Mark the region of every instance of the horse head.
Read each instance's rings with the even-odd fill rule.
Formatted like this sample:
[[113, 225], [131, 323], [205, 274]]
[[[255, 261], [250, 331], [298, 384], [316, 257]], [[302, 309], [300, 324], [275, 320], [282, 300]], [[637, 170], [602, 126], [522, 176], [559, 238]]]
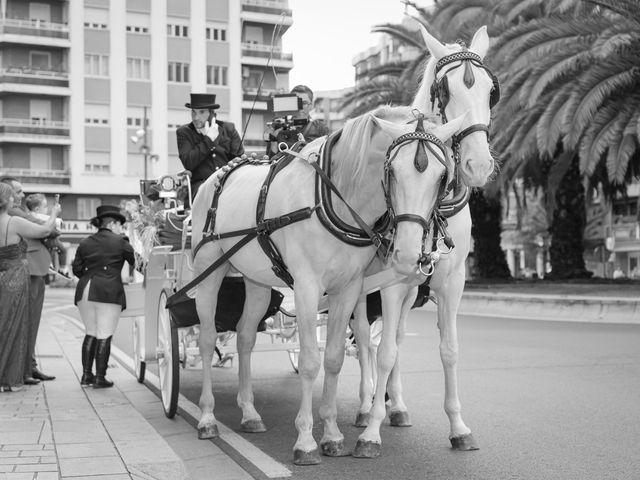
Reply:
[[485, 25], [476, 31], [469, 47], [458, 44], [443, 44], [431, 35], [424, 27], [420, 25], [423, 37], [431, 56], [427, 64], [422, 82], [412, 106], [423, 111], [432, 111], [441, 115], [443, 122], [467, 112], [467, 119], [461, 132], [453, 137], [453, 145], [454, 157], [464, 183], [470, 186], [483, 186], [489, 179], [495, 170], [495, 162], [490, 152], [489, 139], [489, 126], [491, 118], [491, 109], [499, 99], [499, 86], [497, 78], [484, 66], [483, 61], [489, 47], [489, 39]]
[[424, 255], [423, 248], [427, 237], [433, 226], [433, 213], [439, 202], [445, 197], [452, 182], [455, 170], [450, 150], [444, 145], [461, 127], [465, 121], [465, 114], [440, 126], [423, 126], [422, 115], [418, 119], [417, 124], [401, 125], [381, 119], [377, 120], [378, 125], [387, 133], [394, 136], [394, 140], [387, 149], [383, 181], [387, 207], [391, 214], [391, 224], [395, 229], [394, 250], [391, 258], [393, 267], [402, 275], [411, 275], [415, 273], [419, 260]]

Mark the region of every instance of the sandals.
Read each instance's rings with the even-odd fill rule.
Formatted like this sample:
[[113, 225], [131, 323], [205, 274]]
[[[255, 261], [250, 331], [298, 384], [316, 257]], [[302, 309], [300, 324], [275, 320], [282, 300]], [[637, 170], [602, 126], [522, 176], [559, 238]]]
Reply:
[[5, 392], [17, 392], [23, 390], [24, 386], [25, 385], [13, 385], [15, 386], [7, 385], [1, 385], [0, 388], [0, 393]]

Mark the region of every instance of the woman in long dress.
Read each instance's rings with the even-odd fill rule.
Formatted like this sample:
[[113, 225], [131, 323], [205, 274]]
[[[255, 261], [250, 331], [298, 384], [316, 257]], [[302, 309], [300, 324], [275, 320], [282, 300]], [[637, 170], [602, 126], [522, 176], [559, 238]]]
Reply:
[[0, 352], [0, 390], [5, 392], [16, 391], [22, 388], [24, 373], [31, 360], [28, 354], [28, 313], [29, 291], [29, 274], [27, 266], [26, 253], [27, 246], [25, 238], [43, 238], [49, 235], [54, 229], [59, 207], [54, 207], [49, 221], [42, 226], [17, 216], [11, 216], [7, 213], [14, 205], [14, 191], [7, 183], [0, 183]]

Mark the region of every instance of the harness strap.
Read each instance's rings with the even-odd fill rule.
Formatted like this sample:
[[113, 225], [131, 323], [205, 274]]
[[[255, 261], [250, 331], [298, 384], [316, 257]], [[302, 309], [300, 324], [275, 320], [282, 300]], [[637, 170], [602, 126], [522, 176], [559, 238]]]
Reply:
[[207, 277], [223, 264], [241, 248], [252, 240], [258, 236], [257, 230], [246, 235], [209, 266], [199, 275], [192, 280], [179, 290], [172, 295], [167, 300], [167, 308], [173, 304], [172, 299], [176, 299], [183, 294], [184, 294], [195, 287], [203, 280]]
[[[258, 231], [258, 241], [263, 251], [272, 263], [272, 270], [276, 276], [285, 282], [292, 290], [294, 281], [277, 247], [269, 235], [270, 231], [266, 228]], [[285, 156], [278, 161], [271, 164], [269, 171], [260, 190], [256, 211], [256, 224], [259, 226], [266, 225], [264, 220], [264, 216], [266, 205], [266, 201], [270, 186], [277, 173], [290, 164], [294, 157], [292, 156]]]
[[[307, 207], [279, 217], [265, 220], [258, 226], [233, 232], [222, 234], [211, 235], [210, 241], [215, 239], [246, 235], [241, 239], [208, 267], [199, 275], [179, 290], [168, 299], [167, 305], [170, 305], [169, 300], [175, 296], [185, 293], [193, 288], [229, 259], [241, 248], [252, 240], [260, 236], [269, 234], [278, 229], [299, 221], [310, 218], [316, 207]], [[201, 241], [199, 247], [205, 242]]]
[[315, 169], [318, 176], [345, 205], [356, 222], [369, 238], [371, 242], [376, 248], [380, 254], [384, 254], [381, 248], [382, 242], [382, 235], [373, 231], [351, 206], [345, 200], [337, 188], [316, 161], [309, 161], [310, 165]]

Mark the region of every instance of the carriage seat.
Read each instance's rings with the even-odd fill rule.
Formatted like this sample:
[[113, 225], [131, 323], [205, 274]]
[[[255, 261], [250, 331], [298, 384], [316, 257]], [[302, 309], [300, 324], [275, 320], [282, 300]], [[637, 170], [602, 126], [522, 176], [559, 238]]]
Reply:
[[178, 250], [182, 248], [182, 237], [183, 229], [187, 228], [187, 237], [185, 249], [191, 249], [191, 223], [184, 224], [189, 212], [182, 214], [174, 212], [168, 212], [163, 221], [158, 227], [158, 240], [161, 245], [169, 245], [172, 247], [172, 251]]

